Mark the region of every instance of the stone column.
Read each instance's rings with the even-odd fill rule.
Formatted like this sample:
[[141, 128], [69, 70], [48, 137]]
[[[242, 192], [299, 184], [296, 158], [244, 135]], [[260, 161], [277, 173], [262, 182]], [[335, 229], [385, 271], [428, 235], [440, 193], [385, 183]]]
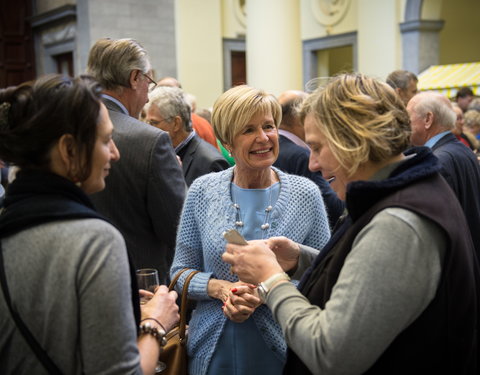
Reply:
[[439, 50], [440, 38], [439, 34], [444, 25], [444, 21], [438, 20], [411, 20], [400, 24], [400, 29], [402, 34], [403, 54], [403, 69], [410, 71], [416, 74], [420, 73], [431, 65], [437, 65], [439, 62]]
[[302, 48], [300, 28], [300, 0], [246, 0], [247, 23], [246, 46], [247, 72], [247, 83], [252, 86], [263, 89], [275, 95], [289, 89], [302, 89]]

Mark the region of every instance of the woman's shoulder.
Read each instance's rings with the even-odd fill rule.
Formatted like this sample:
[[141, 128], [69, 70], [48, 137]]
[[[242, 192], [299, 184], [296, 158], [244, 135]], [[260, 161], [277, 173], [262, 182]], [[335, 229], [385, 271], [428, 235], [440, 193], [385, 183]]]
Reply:
[[54, 222], [46, 224], [44, 228], [38, 228], [49, 232], [56, 231], [55, 236], [66, 238], [69, 238], [72, 244], [95, 244], [99, 248], [104, 248], [113, 246], [125, 246], [123, 237], [119, 230], [107, 221], [96, 218], [85, 218], [81, 219], [69, 220]]
[[318, 186], [312, 181], [306, 177], [286, 173], [278, 169], [274, 168], [280, 178], [281, 183], [286, 184], [291, 187], [292, 191], [306, 192], [313, 194], [318, 194], [319, 190]]
[[231, 180], [233, 172], [233, 167], [228, 168], [228, 169], [216, 172], [212, 172], [201, 176], [195, 179], [189, 188], [189, 192], [206, 191], [217, 191], [223, 185], [227, 185]]

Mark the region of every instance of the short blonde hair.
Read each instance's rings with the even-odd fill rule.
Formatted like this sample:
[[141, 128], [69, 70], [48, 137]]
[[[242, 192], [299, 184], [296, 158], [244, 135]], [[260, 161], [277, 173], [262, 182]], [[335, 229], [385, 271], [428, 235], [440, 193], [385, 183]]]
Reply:
[[308, 113], [315, 117], [317, 127], [325, 136], [332, 152], [340, 164], [351, 177], [361, 165], [369, 161], [380, 162], [399, 154], [408, 147], [411, 132], [409, 116], [402, 101], [390, 86], [378, 80], [359, 74], [352, 74], [334, 76], [325, 87], [319, 88], [306, 99], [302, 107], [301, 117], [303, 122]]
[[214, 104], [212, 114], [212, 123], [214, 130], [216, 136], [224, 146], [233, 144], [234, 139], [248, 123], [252, 117], [259, 113], [271, 113], [275, 123], [275, 127], [278, 128], [282, 116], [281, 107], [276, 98], [262, 90], [245, 85], [241, 85], [232, 88], [223, 93]]
[[468, 111], [464, 113], [464, 126], [468, 128], [470, 130], [476, 133], [476, 134], [480, 132], [480, 112], [476, 110], [468, 110]]

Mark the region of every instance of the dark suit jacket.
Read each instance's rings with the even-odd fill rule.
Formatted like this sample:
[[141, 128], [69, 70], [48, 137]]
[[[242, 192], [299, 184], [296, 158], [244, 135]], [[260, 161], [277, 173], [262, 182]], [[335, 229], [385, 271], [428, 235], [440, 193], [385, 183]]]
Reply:
[[106, 188], [91, 197], [98, 211], [111, 220], [124, 236], [128, 250], [136, 268], [157, 268], [161, 276], [167, 275], [172, 261], [175, 247], [176, 230], [185, 196], [186, 188], [183, 175], [173, 149], [169, 134], [123, 113], [116, 103], [105, 99], [114, 128], [113, 138], [120, 153], [120, 160], [112, 164], [110, 174], [106, 180]]
[[448, 133], [439, 140], [432, 148], [433, 153], [439, 160], [442, 166], [441, 173], [455, 193], [464, 211], [471, 233], [478, 259], [480, 259], [480, 167], [476, 155], [467, 147], [459, 141], [452, 133]]
[[187, 184], [189, 187], [196, 178], [211, 172], [217, 172], [229, 168], [229, 164], [216, 148], [215, 148], [196, 134], [177, 154], [181, 158], [184, 177]]
[[344, 203], [340, 200], [327, 181], [323, 178], [321, 173], [317, 172], [311, 172], [308, 168], [310, 151], [296, 144], [281, 134], [279, 138], [280, 149], [279, 156], [273, 165], [287, 173], [306, 177], [316, 183], [320, 189], [326, 208], [329, 219], [330, 227], [332, 228], [344, 210]]

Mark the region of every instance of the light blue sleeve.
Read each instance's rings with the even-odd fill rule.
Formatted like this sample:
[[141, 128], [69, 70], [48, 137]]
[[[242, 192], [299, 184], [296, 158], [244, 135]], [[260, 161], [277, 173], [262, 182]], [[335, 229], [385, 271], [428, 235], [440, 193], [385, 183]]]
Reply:
[[[208, 283], [212, 275], [212, 272], [204, 272], [203, 251], [201, 236], [201, 228], [199, 227], [198, 216], [202, 214], [198, 211], [199, 207], [198, 203], [203, 197], [201, 184], [193, 182], [187, 194], [178, 229], [176, 247], [175, 253], [170, 272], [171, 280], [181, 270], [185, 268], [202, 271], [193, 277], [190, 283], [188, 293], [190, 298], [195, 300], [212, 299], [208, 296], [207, 289]], [[190, 271], [186, 271], [180, 278], [177, 283], [176, 290], [180, 292], [183, 287], [184, 282]]]
[[312, 202], [312, 206], [304, 207], [304, 210], [313, 212], [313, 221], [311, 224], [311, 230], [306, 238], [301, 244], [311, 247], [320, 251], [326, 245], [330, 238], [330, 230], [328, 218], [322, 196], [317, 186], [312, 183], [307, 184], [308, 194], [312, 196], [308, 201]]

